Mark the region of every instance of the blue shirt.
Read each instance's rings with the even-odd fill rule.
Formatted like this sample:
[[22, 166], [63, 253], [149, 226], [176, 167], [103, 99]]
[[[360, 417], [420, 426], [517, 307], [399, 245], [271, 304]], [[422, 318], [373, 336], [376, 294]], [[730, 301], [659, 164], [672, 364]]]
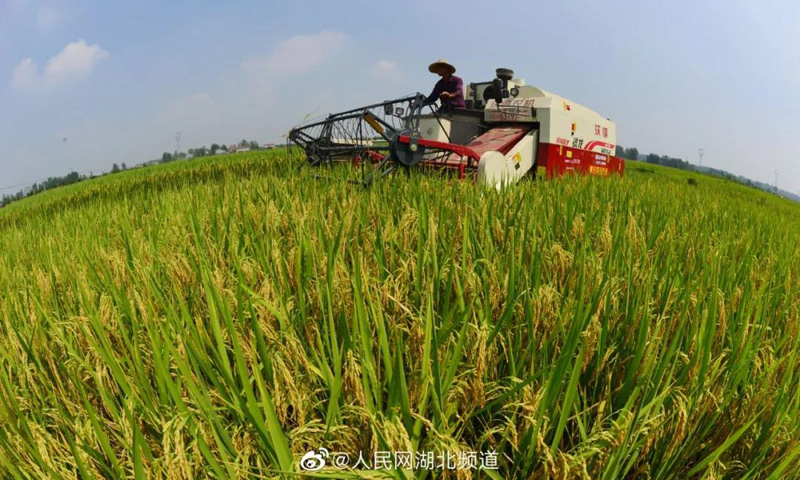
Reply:
[[445, 80], [444, 77], [437, 82], [431, 94], [426, 98], [425, 103], [429, 104], [439, 100], [442, 92], [448, 92], [454, 94], [454, 98], [445, 99], [441, 99], [442, 106], [444, 110], [451, 110], [457, 108], [465, 108], [465, 102], [463, 90], [463, 81], [459, 76], [451, 75], [449, 79]]

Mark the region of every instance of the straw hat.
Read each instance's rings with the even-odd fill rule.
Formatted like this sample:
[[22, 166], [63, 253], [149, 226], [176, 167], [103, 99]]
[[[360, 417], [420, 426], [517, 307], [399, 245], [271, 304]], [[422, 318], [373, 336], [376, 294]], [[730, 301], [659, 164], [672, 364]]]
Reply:
[[438, 73], [438, 69], [443, 66], [450, 70], [450, 75], [456, 72], [456, 68], [444, 59], [440, 59], [429, 66], [429, 71], [432, 73]]

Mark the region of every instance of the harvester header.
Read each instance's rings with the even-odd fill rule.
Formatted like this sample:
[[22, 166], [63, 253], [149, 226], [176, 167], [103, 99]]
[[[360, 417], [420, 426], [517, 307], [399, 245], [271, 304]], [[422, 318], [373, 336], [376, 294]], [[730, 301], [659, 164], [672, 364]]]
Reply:
[[425, 167], [454, 172], [460, 179], [469, 177], [489, 186], [498, 188], [527, 176], [558, 176], [566, 173], [607, 174], [624, 172], [624, 161], [614, 155], [616, 144], [616, 128], [613, 122], [590, 109], [538, 88], [526, 85], [523, 79], [514, 78], [511, 69], [497, 69], [495, 78], [491, 81], [469, 84], [465, 93], [466, 108], [444, 113], [425, 103], [425, 95], [417, 94], [342, 112], [298, 126], [290, 132], [289, 139], [306, 151], [305, 165], [326, 166], [345, 162], [358, 167], [361, 183], [369, 184], [399, 168]]

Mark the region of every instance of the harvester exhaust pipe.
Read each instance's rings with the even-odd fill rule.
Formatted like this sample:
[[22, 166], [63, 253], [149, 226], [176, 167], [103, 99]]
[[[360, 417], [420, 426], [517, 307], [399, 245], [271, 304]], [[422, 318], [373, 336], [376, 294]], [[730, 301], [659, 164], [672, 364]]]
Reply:
[[507, 68], [498, 68], [496, 71], [496, 78], [492, 81], [492, 85], [486, 88], [483, 95], [485, 102], [492, 98], [499, 105], [504, 99], [510, 96], [508, 85], [509, 81], [513, 79], [514, 71]]
[[509, 81], [513, 79], [514, 72], [510, 69], [506, 68], [497, 68], [496, 71], [496, 77], [503, 81], [504, 87], [507, 87]]

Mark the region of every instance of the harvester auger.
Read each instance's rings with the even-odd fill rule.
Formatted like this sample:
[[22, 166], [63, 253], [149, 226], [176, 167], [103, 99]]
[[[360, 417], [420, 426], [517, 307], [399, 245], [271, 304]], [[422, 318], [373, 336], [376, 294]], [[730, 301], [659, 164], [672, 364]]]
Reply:
[[357, 168], [360, 178], [357, 182], [367, 185], [399, 168], [426, 167], [455, 172], [460, 179], [469, 177], [492, 187], [513, 183], [526, 176], [545, 175], [549, 177], [570, 172], [595, 174], [624, 173], [624, 161], [614, 155], [616, 135], [614, 123], [591, 110], [535, 87], [525, 85], [524, 80], [513, 78], [513, 70], [497, 69], [496, 78], [487, 82], [469, 84], [466, 94], [466, 108], [444, 113], [425, 103], [425, 95], [417, 94], [338, 113], [299, 126], [290, 131], [289, 140], [303, 149], [306, 157], [302, 165], [314, 167], [348, 163]]

